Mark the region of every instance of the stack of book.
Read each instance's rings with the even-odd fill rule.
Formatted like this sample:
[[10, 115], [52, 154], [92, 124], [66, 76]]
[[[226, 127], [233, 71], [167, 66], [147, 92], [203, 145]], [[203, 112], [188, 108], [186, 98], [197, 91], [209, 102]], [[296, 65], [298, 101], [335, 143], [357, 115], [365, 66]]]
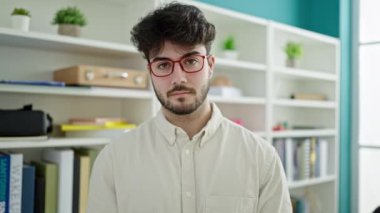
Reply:
[[293, 181], [327, 176], [328, 170], [328, 144], [327, 140], [323, 138], [312, 137], [310, 138], [281, 138], [274, 140], [273, 145], [279, 154], [286, 173], [288, 181]]
[[135, 124], [128, 123], [125, 119], [121, 118], [71, 118], [68, 124], [61, 124], [61, 131], [65, 133], [65, 136], [70, 137], [105, 137], [112, 138], [117, 136], [123, 132], [136, 127]]
[[87, 202], [90, 174], [92, 166], [98, 153], [98, 149], [79, 148], [77, 149], [44, 149], [41, 161], [33, 161], [27, 164], [23, 164], [23, 154], [17, 153], [0, 153], [0, 210], [6, 212], [41, 213], [39, 212], [52, 213], [61, 212], [86, 213]]

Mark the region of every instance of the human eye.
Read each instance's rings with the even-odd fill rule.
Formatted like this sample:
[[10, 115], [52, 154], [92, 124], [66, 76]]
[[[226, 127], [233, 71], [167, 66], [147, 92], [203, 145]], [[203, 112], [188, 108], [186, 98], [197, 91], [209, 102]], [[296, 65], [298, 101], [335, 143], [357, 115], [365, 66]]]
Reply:
[[183, 64], [187, 66], [194, 66], [198, 64], [199, 64], [200, 60], [199, 57], [195, 56], [191, 56], [184, 58], [182, 61]]
[[154, 68], [158, 70], [167, 70], [171, 69], [171, 63], [168, 61], [158, 61], [157, 63], [156, 61]]

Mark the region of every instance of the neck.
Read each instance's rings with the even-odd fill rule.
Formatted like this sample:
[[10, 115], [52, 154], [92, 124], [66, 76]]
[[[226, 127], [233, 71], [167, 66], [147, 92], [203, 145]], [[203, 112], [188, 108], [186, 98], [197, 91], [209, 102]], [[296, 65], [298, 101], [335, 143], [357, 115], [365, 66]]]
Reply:
[[162, 107], [162, 111], [167, 120], [174, 125], [179, 127], [181, 128], [186, 132], [190, 139], [202, 129], [207, 123], [211, 117], [212, 113], [212, 109], [210, 104], [207, 99], [204, 102], [197, 110], [190, 114], [186, 115], [177, 115]]

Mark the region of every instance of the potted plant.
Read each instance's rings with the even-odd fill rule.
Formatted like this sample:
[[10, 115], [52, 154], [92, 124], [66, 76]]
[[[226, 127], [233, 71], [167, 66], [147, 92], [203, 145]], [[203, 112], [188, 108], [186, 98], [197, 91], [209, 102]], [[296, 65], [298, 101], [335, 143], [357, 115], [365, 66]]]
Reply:
[[29, 32], [29, 28], [31, 16], [29, 11], [23, 8], [14, 8], [13, 12], [11, 14], [12, 24], [12, 28], [15, 29], [27, 32], [28, 30]]
[[84, 15], [78, 8], [74, 7], [68, 7], [58, 10], [52, 22], [53, 25], [57, 24], [58, 26], [58, 34], [72, 36], [76, 37], [80, 36], [80, 27], [82, 27], [86, 25], [87, 24], [86, 19]]
[[296, 65], [296, 59], [299, 59], [303, 54], [303, 49], [302, 44], [294, 42], [288, 42], [285, 47], [284, 50], [287, 56], [286, 65], [289, 67], [295, 67]]
[[232, 35], [224, 40], [223, 47], [223, 52], [225, 57], [231, 59], [237, 59], [238, 57], [238, 53], [236, 49], [235, 39]]

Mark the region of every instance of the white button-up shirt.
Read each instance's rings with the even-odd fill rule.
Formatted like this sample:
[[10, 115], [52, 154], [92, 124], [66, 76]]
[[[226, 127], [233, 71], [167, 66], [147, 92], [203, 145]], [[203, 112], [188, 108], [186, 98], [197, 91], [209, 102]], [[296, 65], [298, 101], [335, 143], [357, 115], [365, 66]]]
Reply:
[[116, 141], [106, 146], [98, 156], [93, 168], [90, 183], [88, 213], [254, 213], [291, 213], [292, 209], [286, 179], [281, 162], [274, 148], [268, 143], [250, 131], [224, 118], [217, 106], [212, 104], [213, 112], [211, 118], [203, 129], [190, 140], [187, 135], [182, 129], [169, 123], [160, 111], [157, 116], [141, 125], [137, 128], [124, 134]]

